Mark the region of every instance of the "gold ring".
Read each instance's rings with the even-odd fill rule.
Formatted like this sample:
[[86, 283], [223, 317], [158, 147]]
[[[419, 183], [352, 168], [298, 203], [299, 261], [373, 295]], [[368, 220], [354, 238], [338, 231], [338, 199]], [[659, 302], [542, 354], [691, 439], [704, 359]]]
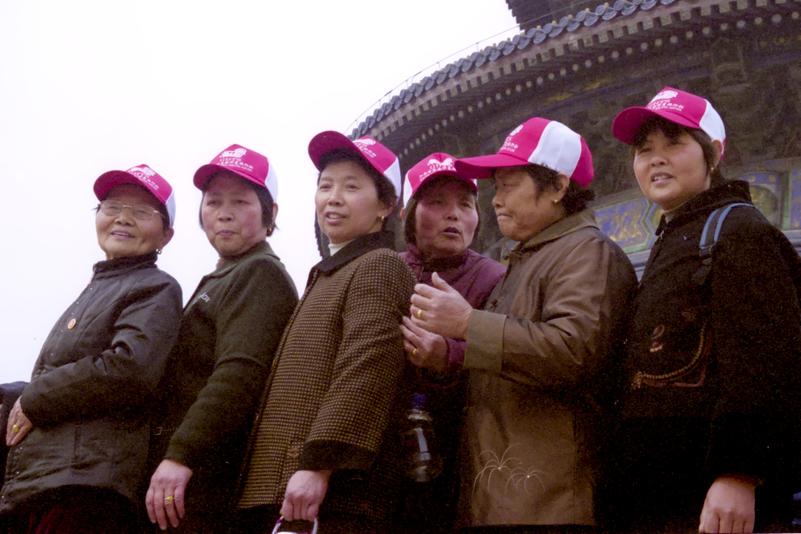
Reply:
[[415, 347], [412, 352], [412, 356], [416, 356], [418, 351], [419, 350]]
[[422, 320], [423, 314], [423, 310], [418, 308], [418, 309], [415, 314], [417, 318]]
[[174, 497], [173, 495], [169, 495], [164, 498], [165, 503], [168, 504], [172, 503], [174, 501]]
[[14, 423], [12, 426], [12, 431], [13, 433], [17, 433], [20, 431], [20, 427], [18, 424]]

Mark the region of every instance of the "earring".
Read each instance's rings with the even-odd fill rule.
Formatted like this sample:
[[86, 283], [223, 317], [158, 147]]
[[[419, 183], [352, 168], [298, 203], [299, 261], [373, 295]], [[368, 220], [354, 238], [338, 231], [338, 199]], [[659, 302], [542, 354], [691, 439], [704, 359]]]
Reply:
[[553, 198], [552, 203], [555, 205], [559, 203], [561, 201], [558, 199], [554, 199]]

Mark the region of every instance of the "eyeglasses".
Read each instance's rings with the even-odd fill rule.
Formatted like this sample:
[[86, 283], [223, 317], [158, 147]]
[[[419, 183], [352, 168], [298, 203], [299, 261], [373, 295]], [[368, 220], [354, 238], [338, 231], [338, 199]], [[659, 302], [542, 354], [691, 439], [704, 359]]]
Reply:
[[105, 200], [100, 202], [97, 208], [103, 215], [111, 217], [119, 216], [125, 208], [129, 208], [135, 220], [142, 222], [147, 222], [152, 220], [154, 216], [159, 216], [163, 217], [163, 214], [158, 210], [146, 205], [131, 205], [111, 200]]

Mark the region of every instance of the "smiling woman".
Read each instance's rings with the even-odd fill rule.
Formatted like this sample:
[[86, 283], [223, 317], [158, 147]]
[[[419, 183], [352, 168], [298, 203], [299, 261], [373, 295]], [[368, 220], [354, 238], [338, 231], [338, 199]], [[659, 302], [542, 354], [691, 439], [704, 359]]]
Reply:
[[313, 137], [308, 151], [319, 172], [315, 203], [318, 222], [330, 241], [331, 255], [312, 268], [304, 295], [287, 328], [272, 371], [254, 432], [252, 453], [239, 505], [242, 522], [237, 532], [264, 531], [264, 525], [282, 516], [289, 521], [320, 519], [329, 533], [380, 532], [397, 504], [397, 472], [391, 459], [397, 450], [398, 435], [390, 430], [405, 362], [399, 324], [407, 309], [413, 283], [410, 271], [392, 248], [392, 234], [381, 231], [400, 191], [400, 174], [396, 155], [372, 138], [349, 139], [340, 133], [328, 131]]
[[170, 348], [178, 333], [181, 293], [178, 283], [155, 266], [157, 254], [171, 239], [175, 210], [171, 185], [146, 164], [123, 171], [109, 171], [98, 178], [93, 188], [100, 203], [96, 215], [97, 240], [107, 259], [95, 265], [91, 283], [55, 324], [40, 353], [31, 380], [10, 412], [5, 442], [11, 446], [5, 480], [0, 496], [0, 511], [11, 533], [36, 532], [137, 532], [139, 489], [147, 474], [146, 458], [150, 432], [149, 415], [155, 408], [155, 392], [160, 382]]

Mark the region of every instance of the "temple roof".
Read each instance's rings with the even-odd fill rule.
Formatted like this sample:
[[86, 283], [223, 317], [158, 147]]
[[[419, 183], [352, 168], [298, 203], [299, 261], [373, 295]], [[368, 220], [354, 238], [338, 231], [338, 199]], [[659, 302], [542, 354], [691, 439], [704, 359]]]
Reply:
[[[385, 117], [428, 92], [462, 75], [484, 66], [488, 63], [496, 62], [516, 52], [539, 46], [570, 33], [579, 33], [588, 28], [600, 26], [622, 17], [630, 17], [640, 12], [649, 11], [659, 6], [668, 6], [680, 0], [617, 0], [611, 4], [607, 3], [597, 6], [593, 9], [586, 9], [574, 15], [564, 15], [560, 19], [527, 30], [511, 38], [486, 47], [454, 62], [434, 73], [427, 76], [404, 89], [380, 106], [354, 129], [351, 136], [356, 137], [364, 135]], [[507, 0], [509, 4], [518, 4], [512, 0]]]

